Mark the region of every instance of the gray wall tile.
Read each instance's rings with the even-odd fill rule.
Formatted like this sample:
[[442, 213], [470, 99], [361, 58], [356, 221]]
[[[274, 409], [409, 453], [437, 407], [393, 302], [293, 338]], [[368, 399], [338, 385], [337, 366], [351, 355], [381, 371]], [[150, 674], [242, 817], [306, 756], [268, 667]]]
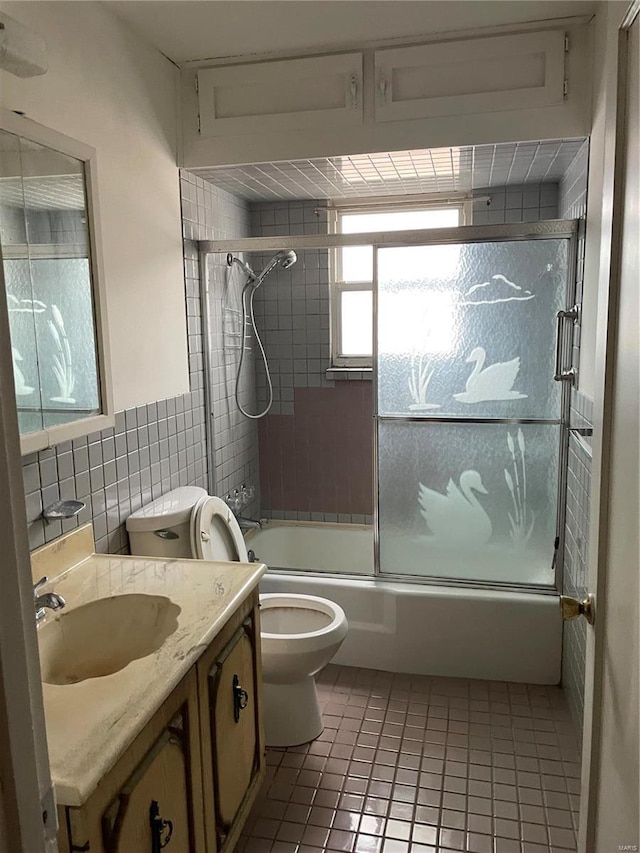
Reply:
[[[564, 594], [583, 600], [588, 594], [589, 529], [591, 486], [591, 450], [586, 440], [572, 432], [569, 441], [564, 555], [562, 585]], [[586, 647], [586, 622], [581, 618], [563, 624], [562, 685], [566, 695], [577, 730], [581, 734], [583, 720]], [[592, 429], [592, 402], [579, 392], [573, 392], [569, 424], [576, 429]]]

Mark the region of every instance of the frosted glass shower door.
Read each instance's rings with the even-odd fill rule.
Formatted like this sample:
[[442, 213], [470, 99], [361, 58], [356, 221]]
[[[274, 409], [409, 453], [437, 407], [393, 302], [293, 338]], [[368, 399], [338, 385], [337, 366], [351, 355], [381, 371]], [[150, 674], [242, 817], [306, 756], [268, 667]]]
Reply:
[[566, 308], [572, 276], [572, 242], [568, 228], [566, 236], [551, 235], [532, 239], [486, 239], [377, 249], [377, 328], [378, 563], [380, 572], [473, 582], [553, 586], [558, 517], [558, 499], [563, 413], [567, 395], [554, 379], [556, 312]]

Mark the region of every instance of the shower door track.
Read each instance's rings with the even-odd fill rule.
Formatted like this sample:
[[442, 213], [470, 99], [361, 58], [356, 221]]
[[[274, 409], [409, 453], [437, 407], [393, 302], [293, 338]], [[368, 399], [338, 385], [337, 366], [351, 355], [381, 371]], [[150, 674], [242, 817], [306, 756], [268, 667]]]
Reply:
[[487, 424], [510, 425], [530, 424], [559, 425], [563, 424], [562, 418], [550, 419], [526, 418], [502, 418], [439, 416], [422, 417], [388, 414], [383, 415], [374, 415], [380, 421], [393, 421], [415, 423], [437, 423], [460, 424]]
[[375, 582], [380, 581], [391, 585], [397, 582], [426, 586], [451, 587], [463, 589], [471, 589], [483, 591], [495, 591], [507, 593], [522, 593], [534, 595], [557, 596], [556, 588], [550, 586], [502, 581], [488, 581], [432, 576], [425, 576], [397, 573], [372, 574], [322, 571], [320, 572], [307, 569], [290, 568], [273, 566], [269, 568], [269, 573], [285, 573], [287, 577], [306, 578], [322, 578], [331, 581], [338, 580], [344, 580], [366, 582]]
[[330, 248], [370, 245], [376, 248], [404, 247], [434, 243], [488, 242], [493, 239], [514, 241], [556, 238], [572, 238], [577, 232], [578, 220], [545, 220], [540, 222], [522, 223], [510, 223], [502, 225], [469, 225], [446, 228], [388, 232], [373, 232], [350, 234], [331, 234], [242, 238], [226, 240], [197, 240], [198, 251], [202, 254], [237, 252], [261, 252], [291, 249], [300, 251]]

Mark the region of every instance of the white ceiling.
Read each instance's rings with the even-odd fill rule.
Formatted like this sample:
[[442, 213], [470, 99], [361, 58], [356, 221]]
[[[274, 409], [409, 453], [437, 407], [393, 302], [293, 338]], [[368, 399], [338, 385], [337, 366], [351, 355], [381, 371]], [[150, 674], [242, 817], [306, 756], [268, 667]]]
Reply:
[[445, 0], [209, 0], [205, 3], [185, 0], [105, 0], [105, 4], [140, 35], [177, 63], [207, 58], [242, 57], [257, 53], [285, 54], [297, 51], [312, 51], [401, 37], [421, 38], [432, 34], [581, 15], [592, 15], [599, 4], [593, 0]]
[[556, 140], [551, 141], [430, 149], [302, 160], [193, 170], [198, 176], [235, 195], [254, 201], [302, 199], [334, 199], [429, 193], [464, 192], [480, 188], [560, 181], [585, 140]]

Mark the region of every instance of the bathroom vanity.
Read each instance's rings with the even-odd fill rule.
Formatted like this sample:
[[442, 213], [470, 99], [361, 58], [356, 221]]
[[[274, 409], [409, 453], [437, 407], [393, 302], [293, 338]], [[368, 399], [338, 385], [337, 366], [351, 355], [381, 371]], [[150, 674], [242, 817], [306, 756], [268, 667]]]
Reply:
[[259, 789], [265, 769], [262, 726], [258, 581], [266, 569], [262, 564], [214, 563], [195, 560], [167, 560], [94, 554], [90, 524], [32, 554], [33, 576], [49, 575], [49, 587], [66, 599], [65, 609], [49, 613], [38, 628], [45, 714], [51, 769], [58, 805], [59, 828], [58, 841], [60, 853], [157, 853], [161, 849], [183, 853], [222, 853], [233, 848]]

